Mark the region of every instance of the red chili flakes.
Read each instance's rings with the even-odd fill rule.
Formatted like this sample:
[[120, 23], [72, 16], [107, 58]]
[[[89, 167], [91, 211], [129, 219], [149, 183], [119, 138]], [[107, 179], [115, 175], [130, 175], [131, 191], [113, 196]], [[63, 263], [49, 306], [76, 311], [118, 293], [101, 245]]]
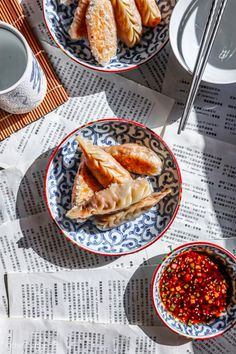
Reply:
[[189, 325], [199, 323], [207, 323], [212, 319], [220, 316], [226, 307], [227, 301], [227, 293], [228, 287], [226, 281], [220, 271], [217, 264], [212, 261], [207, 255], [193, 251], [185, 251], [177, 256], [166, 268], [160, 280], [160, 290], [161, 298], [167, 311], [171, 312], [176, 318]]

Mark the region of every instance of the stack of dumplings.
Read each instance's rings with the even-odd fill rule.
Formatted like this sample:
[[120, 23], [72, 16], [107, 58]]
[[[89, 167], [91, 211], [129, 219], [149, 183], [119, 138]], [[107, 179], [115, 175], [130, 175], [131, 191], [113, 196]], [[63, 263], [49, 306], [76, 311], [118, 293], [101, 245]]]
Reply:
[[[153, 207], [162, 199], [171, 192], [170, 187], [160, 192], [154, 192], [151, 185], [144, 175], [151, 176], [159, 175], [162, 170], [162, 163], [159, 157], [151, 150], [147, 147], [132, 143], [103, 147], [93, 145], [90, 141], [78, 136], [76, 140], [82, 152], [80, 163], [74, 182], [72, 193], [72, 208], [67, 212], [66, 216], [72, 220], [85, 221], [91, 217], [96, 226], [101, 230], [111, 229], [136, 218]], [[131, 174], [143, 175], [134, 179]]]
[[115, 56], [117, 51], [117, 35], [130, 49], [140, 42], [142, 34], [143, 26], [150, 27], [155, 27], [161, 22], [161, 14], [157, 5], [156, 0], [78, 0], [78, 6], [75, 11], [73, 21], [70, 27], [69, 32], [70, 37], [75, 40], [79, 40], [83, 38], [88, 38], [92, 54], [96, 60], [100, 65], [104, 66], [110, 62], [111, 58]]

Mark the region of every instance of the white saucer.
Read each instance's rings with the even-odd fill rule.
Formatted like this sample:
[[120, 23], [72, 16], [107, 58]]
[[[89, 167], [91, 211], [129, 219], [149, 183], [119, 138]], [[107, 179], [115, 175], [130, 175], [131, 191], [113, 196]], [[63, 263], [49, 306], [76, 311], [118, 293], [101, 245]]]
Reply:
[[[203, 31], [205, 25], [208, 17], [211, 4], [211, 1], [207, 0], [178, 0], [171, 17], [169, 34], [170, 36], [170, 42], [174, 53], [180, 63], [185, 69], [191, 73], [193, 72], [194, 67]], [[226, 7], [208, 62], [203, 75], [203, 80], [207, 82], [219, 84], [226, 84], [236, 82], [236, 0], [229, 0]]]

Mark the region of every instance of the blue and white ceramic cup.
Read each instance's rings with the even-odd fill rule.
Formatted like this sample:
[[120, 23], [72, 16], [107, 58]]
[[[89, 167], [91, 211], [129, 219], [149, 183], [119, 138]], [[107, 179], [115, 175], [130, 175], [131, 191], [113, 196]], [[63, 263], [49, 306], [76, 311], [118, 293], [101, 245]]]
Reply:
[[16, 114], [20, 114], [29, 112], [38, 106], [42, 101], [46, 95], [47, 85], [45, 74], [31, 50], [26, 40], [18, 30], [12, 26], [4, 22], [0, 21], [0, 108], [10, 113]]

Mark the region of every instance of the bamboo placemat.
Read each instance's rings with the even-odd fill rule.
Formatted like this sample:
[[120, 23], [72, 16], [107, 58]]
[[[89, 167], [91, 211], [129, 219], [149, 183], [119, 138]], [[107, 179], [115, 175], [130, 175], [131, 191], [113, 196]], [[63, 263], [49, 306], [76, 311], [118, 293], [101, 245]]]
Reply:
[[0, 0], [0, 20], [9, 23], [15, 27], [23, 34], [32, 50], [34, 54], [37, 58], [43, 69], [47, 79], [47, 93], [42, 103], [31, 112], [24, 114], [17, 114], [17, 115], [8, 113], [0, 109], [0, 141], [6, 138], [18, 130], [35, 121], [53, 110], [68, 100], [68, 96], [64, 88], [63, 88], [45, 54], [38, 41], [35, 37], [24, 15], [21, 7], [17, 0]]

